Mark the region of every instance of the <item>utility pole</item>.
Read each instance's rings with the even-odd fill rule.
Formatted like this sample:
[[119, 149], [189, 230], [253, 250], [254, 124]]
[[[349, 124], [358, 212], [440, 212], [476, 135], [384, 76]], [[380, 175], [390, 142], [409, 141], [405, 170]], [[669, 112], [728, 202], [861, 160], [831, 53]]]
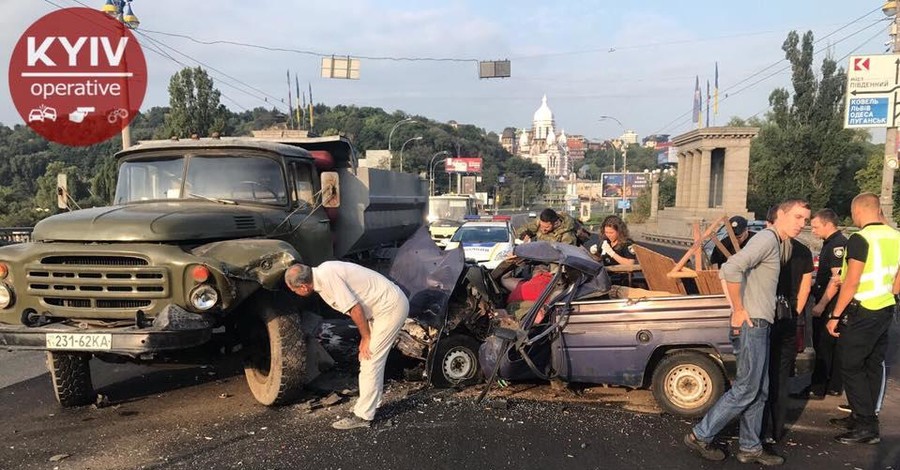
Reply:
[[[897, 151], [897, 127], [888, 127], [886, 131], [885, 147], [880, 198], [882, 212], [884, 216], [891, 225], [894, 225], [893, 216], [893, 190], [894, 176], [897, 165], [898, 152]], [[896, 54], [900, 53], [900, 20], [900, 15], [896, 10], [896, 3], [894, 3], [893, 20], [890, 27], [890, 35], [893, 53]], [[890, 16], [886, 7], [884, 13]], [[886, 2], [885, 7], [891, 2]]]

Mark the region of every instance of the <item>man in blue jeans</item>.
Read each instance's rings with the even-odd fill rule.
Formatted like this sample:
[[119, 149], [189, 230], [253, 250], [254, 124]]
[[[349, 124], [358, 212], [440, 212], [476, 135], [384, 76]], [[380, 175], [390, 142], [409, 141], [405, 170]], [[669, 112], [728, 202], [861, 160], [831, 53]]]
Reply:
[[727, 297], [732, 307], [730, 336], [737, 365], [736, 377], [730, 390], [723, 395], [684, 439], [685, 445], [706, 459], [719, 461], [725, 458], [725, 452], [713, 444], [716, 435], [734, 419], [740, 417], [739, 451], [734, 455], [742, 463], [756, 463], [766, 465], [779, 465], [785, 462], [783, 458], [764, 449], [760, 437], [762, 423], [768, 391], [769, 330], [774, 320], [776, 292], [783, 257], [790, 258], [790, 240], [798, 235], [810, 219], [810, 207], [804, 200], [792, 199], [779, 204], [774, 226], [759, 233], [740, 251], [730, 258], [720, 269], [720, 277], [723, 281]]

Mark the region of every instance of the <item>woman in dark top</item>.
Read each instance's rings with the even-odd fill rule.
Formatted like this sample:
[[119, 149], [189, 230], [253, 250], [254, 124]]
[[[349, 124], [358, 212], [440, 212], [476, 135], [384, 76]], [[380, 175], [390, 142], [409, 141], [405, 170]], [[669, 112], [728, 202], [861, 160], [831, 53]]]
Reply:
[[601, 242], [592, 246], [590, 249], [591, 254], [598, 258], [605, 266], [616, 265], [631, 265], [636, 263], [636, 257], [633, 247], [633, 243], [629, 236], [628, 228], [624, 221], [618, 216], [612, 215], [605, 218], [600, 228]]

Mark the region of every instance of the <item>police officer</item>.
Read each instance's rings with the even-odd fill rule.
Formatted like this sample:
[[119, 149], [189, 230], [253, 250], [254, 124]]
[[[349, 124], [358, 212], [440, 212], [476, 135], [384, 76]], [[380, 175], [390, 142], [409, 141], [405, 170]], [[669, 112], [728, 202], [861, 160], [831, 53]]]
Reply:
[[819, 265], [812, 291], [816, 303], [812, 309], [812, 339], [815, 352], [815, 364], [810, 386], [795, 397], [822, 400], [826, 394], [837, 396], [842, 394], [841, 372], [838, 363], [837, 339], [826, 330], [825, 325], [834, 310], [837, 286], [828, 289], [833, 272], [842, 266], [847, 239], [837, 228], [838, 219], [835, 211], [825, 208], [815, 213], [811, 221], [812, 234], [824, 241], [819, 257]]
[[829, 420], [832, 425], [844, 428], [846, 432], [835, 437], [835, 441], [846, 444], [877, 444], [880, 440], [876, 409], [882, 385], [885, 354], [895, 301], [893, 290], [900, 261], [900, 233], [882, 222], [878, 197], [871, 193], [862, 193], [853, 199], [851, 213], [855, 226], [862, 227], [860, 231], [851, 235], [847, 242], [841, 274], [841, 287], [832, 315], [827, 319], [826, 328], [831, 335], [840, 338], [842, 380], [852, 412], [849, 417]]

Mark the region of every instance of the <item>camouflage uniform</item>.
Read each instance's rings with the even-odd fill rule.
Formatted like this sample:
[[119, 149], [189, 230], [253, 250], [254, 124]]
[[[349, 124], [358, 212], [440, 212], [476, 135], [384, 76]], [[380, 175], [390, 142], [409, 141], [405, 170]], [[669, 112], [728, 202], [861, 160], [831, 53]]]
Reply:
[[521, 227], [518, 232], [519, 237], [526, 233], [535, 235], [531, 236], [532, 241], [554, 241], [569, 244], [574, 246], [577, 245], [576, 230], [576, 222], [572, 217], [564, 213], [558, 213], [559, 217], [558, 224], [555, 229], [548, 233], [544, 233], [539, 230], [539, 219], [536, 219]]

